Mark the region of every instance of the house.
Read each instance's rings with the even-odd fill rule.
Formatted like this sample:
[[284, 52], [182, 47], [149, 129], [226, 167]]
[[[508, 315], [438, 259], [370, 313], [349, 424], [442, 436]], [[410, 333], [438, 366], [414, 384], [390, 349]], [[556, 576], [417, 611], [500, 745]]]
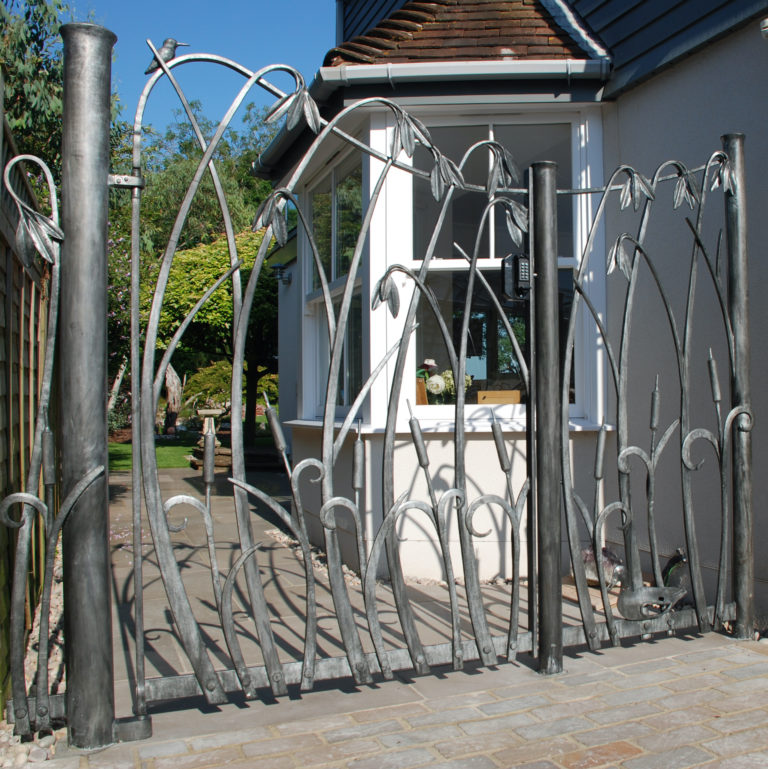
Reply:
[[[375, 98], [389, 99], [420, 120], [443, 154], [457, 163], [474, 143], [493, 138], [511, 150], [520, 169], [539, 159], [556, 161], [558, 190], [599, 189], [622, 163], [648, 174], [672, 157], [694, 168], [707, 161], [723, 134], [741, 130], [747, 137], [748, 240], [752, 286], [768, 285], [760, 247], [767, 239], [765, 210], [766, 146], [768, 43], [761, 35], [760, 19], [768, 14], [766, 0], [718, 0], [671, 4], [624, 0], [436, 0], [422, 2], [338, 0], [337, 45], [328, 52], [310, 90], [328, 120], [360, 100], [371, 100], [368, 107], [353, 112], [343, 130], [385, 156], [399, 121], [390, 109], [376, 108]], [[340, 303], [361, 222], [375, 194], [377, 200], [350, 303], [336, 408], [341, 421], [365, 379], [401, 338], [405, 315], [370, 309], [381, 289], [379, 279], [395, 262], [417, 272], [428, 249], [435, 248], [426, 281], [457, 344], [469, 268], [461, 252], [476, 254], [490, 283], [503, 280], [505, 258], [522, 250], [506, 232], [506, 216], [494, 209], [481, 240], [474, 240], [484, 204], [471, 195], [471, 185], [484, 186], [492, 162], [489, 152], [472, 154], [462, 169], [466, 187], [455, 192], [435, 243], [429, 244], [442, 206], [427, 176], [392, 167], [380, 191], [375, 186], [383, 163], [332, 141], [316, 151], [300, 183], [300, 193], [328, 279], [332, 301]], [[390, 357], [362, 405], [358, 434], [366, 450], [362, 486], [351, 487], [353, 438], [341, 449], [336, 482], [346, 495], [359, 494], [364, 541], [369, 547], [384, 514], [388, 472], [395, 487], [388, 498], [404, 493], [425, 499], [452, 487], [455, 471], [452, 367], [433, 315], [421, 308], [408, 350], [397, 410], [393, 466], [385, 467], [384, 437], [394, 366]], [[479, 298], [467, 325], [466, 477], [468, 495], [504, 494], [507, 480], [500, 470], [492, 431], [499, 424], [511, 456], [510, 483], [519, 491], [526, 477], [526, 399], [521, 366], [508, 335]], [[294, 463], [319, 455], [329, 352], [322, 291], [307, 239], [299, 233], [291, 283], [281, 286], [280, 326], [298, 330], [290, 339], [290, 354], [280, 354], [281, 416], [290, 433]], [[614, 396], [607, 385], [602, 342], [588, 323], [576, 328], [568, 410], [570, 451], [583, 466], [592, 463], [602, 424], [610, 422]], [[574, 301], [572, 275], [579, 265], [597, 203], [595, 194], [561, 195], [556, 209], [561, 309]], [[658, 345], [664, 313], [651, 311], [641, 322], [644, 330], [637, 354], [649, 368], [633, 385], [642, 403], [629, 421], [647, 424], [648, 402], [657, 373], [663, 384], [671, 353]], [[405, 573], [442, 579], [441, 560], [428, 528], [409, 518], [398, 531]], [[284, 130], [261, 158], [260, 173], [284, 181], [314, 138], [306, 129]], [[474, 544], [482, 579], [510, 576], [508, 520], [488, 517], [491, 534]], [[618, 295], [597, 270], [589, 279], [588, 298], [613, 335], [622, 323]], [[759, 416], [767, 403], [759, 384], [768, 375], [766, 358], [755, 344], [752, 359], [756, 426], [753, 463], [759, 468], [766, 459]], [[708, 590], [714, 582], [718, 512], [697, 513]], [[605, 233], [622, 232], [627, 214], [616, 206], [606, 210], [604, 227], [591, 248], [605, 255], [609, 248]], [[523, 297], [507, 296], [506, 307], [517, 340], [524, 346], [527, 308]], [[432, 478], [428, 483], [409, 431], [409, 413], [418, 419], [427, 447]], [[661, 524], [659, 538], [662, 556], [671, 556], [684, 538], [679, 524]], [[760, 504], [768, 494], [768, 480], [755, 475], [756, 542], [768, 533]], [[661, 475], [658, 495], [661, 511], [679, 506], [679, 482]], [[356, 562], [352, 521], [339, 517], [342, 549], [352, 564]], [[414, 283], [400, 272], [393, 276], [401, 306], [407, 306]], [[768, 568], [758, 558], [755, 588], [768, 606]], [[428, 170], [433, 159], [422, 145], [405, 164]], [[751, 323], [755, 339], [768, 310], [753, 298]], [[431, 395], [421, 385], [436, 373]], [[458, 553], [458, 535], [450, 536]]]

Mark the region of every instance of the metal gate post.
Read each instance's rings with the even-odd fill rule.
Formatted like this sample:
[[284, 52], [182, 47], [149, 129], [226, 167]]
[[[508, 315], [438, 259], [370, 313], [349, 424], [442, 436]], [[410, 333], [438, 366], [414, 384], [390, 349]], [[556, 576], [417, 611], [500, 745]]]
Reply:
[[533, 223], [531, 248], [534, 276], [534, 347], [536, 382], [534, 436], [537, 473], [536, 491], [538, 523], [539, 607], [540, 628], [539, 643], [540, 672], [550, 674], [562, 672], [563, 650], [562, 619], [561, 552], [561, 502], [562, 496], [561, 435], [559, 399], [561, 394], [560, 376], [557, 244], [556, 163], [543, 161], [532, 164], [531, 206]]
[[[62, 463], [62, 492], [65, 496], [86, 473], [99, 465], [108, 466], [106, 413], [107, 391], [107, 236], [111, 69], [111, 52], [117, 37], [109, 30], [93, 24], [65, 24], [61, 30], [64, 43], [64, 88], [62, 156], [62, 218], [65, 235], [61, 274], [61, 305], [59, 327], [60, 440]], [[114, 711], [108, 501], [106, 472], [83, 494], [63, 529], [63, 553], [67, 681], [66, 704], [69, 743], [82, 749], [103, 746], [114, 742]]]
[[[746, 240], [747, 234], [745, 187], [744, 134], [728, 134], [722, 137], [723, 148], [731, 163], [733, 185], [731, 190], [725, 190], [726, 228], [729, 272], [728, 281], [730, 318], [734, 337], [734, 360], [731, 392], [732, 408], [741, 407], [751, 412], [750, 359], [748, 312], [748, 276]], [[735, 421], [733, 439], [733, 468], [734, 590], [737, 613], [735, 632], [739, 639], [752, 639], [754, 631], [754, 574], [751, 451], [751, 417], [743, 414]]]

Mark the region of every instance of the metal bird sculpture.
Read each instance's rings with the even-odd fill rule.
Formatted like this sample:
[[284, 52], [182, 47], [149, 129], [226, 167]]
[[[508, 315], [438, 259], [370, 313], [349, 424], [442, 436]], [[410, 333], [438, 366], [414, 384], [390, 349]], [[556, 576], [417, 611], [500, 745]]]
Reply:
[[[160, 49], [159, 49], [157, 54], [163, 62], [168, 62], [175, 58], [177, 46], [188, 46], [189, 44], [185, 43], [181, 43], [172, 38], [167, 38]], [[145, 71], [145, 74], [149, 74], [158, 69], [159, 65], [157, 57], [153, 57], [149, 65]]]

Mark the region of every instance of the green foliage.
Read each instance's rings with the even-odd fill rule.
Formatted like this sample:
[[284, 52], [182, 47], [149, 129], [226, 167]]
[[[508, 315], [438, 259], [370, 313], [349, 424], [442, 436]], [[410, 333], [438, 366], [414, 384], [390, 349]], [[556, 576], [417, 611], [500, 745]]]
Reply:
[[[232, 366], [229, 360], [219, 360], [201, 368], [187, 379], [184, 396], [185, 400], [195, 399], [196, 407], [222, 407], [230, 401], [231, 391]], [[271, 404], [276, 405], [279, 397], [278, 382], [278, 374], [266, 372], [258, 380], [257, 387], [259, 404], [265, 405], [263, 395], [265, 391]]]
[[187, 380], [185, 388], [185, 401], [195, 397], [198, 407], [221, 407], [230, 401], [231, 389], [232, 366], [230, 361], [220, 360], [200, 369]]
[[257, 387], [258, 395], [258, 402], [262, 405], [266, 405], [263, 395], [265, 392], [271, 406], [277, 406], [279, 395], [279, 385], [278, 374], [274, 373], [265, 373], [258, 381]]
[[124, 428], [129, 427], [131, 422], [131, 405], [130, 401], [127, 397], [119, 398], [114, 408], [109, 411], [107, 415], [107, 427], [110, 434], [117, 430]]
[[[230, 257], [226, 238], [221, 238], [210, 244], [202, 244], [176, 254], [168, 281], [159, 328], [159, 338], [167, 342], [202, 295], [230, 267]], [[231, 281], [227, 281], [209, 298], [187, 330], [182, 343], [182, 350], [197, 351], [212, 357], [232, 357], [233, 314]], [[277, 296], [276, 281], [270, 267], [265, 265], [258, 280], [250, 324], [252, 332], [250, 342], [265, 344], [276, 336]], [[238, 257], [243, 263], [243, 286], [247, 281], [263, 238], [263, 232], [247, 231], [235, 236]], [[185, 369], [182, 365], [178, 370], [182, 373]]]
[[[146, 188], [142, 196], [142, 251], [159, 255], [167, 245], [177, 214], [203, 154], [196, 136], [184, 113], [176, 111], [174, 121], [161, 137], [150, 129], [145, 131], [144, 168]], [[270, 130], [265, 130], [261, 119], [263, 112], [249, 105], [241, 129], [229, 128], [220, 141], [213, 158], [219, 180], [223, 189], [234, 230], [240, 232], [248, 227], [258, 206], [271, 190], [269, 183], [250, 174], [251, 165], [273, 134]], [[178, 248], [182, 250], [213, 242], [224, 232], [224, 221], [210, 173], [205, 173], [179, 237]], [[200, 103], [191, 102], [201, 132], [210, 140], [218, 126], [200, 113]]]
[[[38, 155], [51, 166], [58, 183], [60, 170], [63, 59], [59, 28], [70, 7], [62, 0], [8, 0], [0, 6], [0, 60], [5, 68], [5, 112], [21, 151]], [[160, 258], [166, 249], [178, 213], [203, 153], [185, 114], [178, 112], [174, 121], [162, 135], [145, 126], [142, 171], [147, 185], [142, 195], [140, 246], [143, 306], [146, 310]], [[166, 345], [195, 302], [229, 266], [223, 217], [210, 172], [206, 172], [180, 233], [160, 328], [160, 346]], [[249, 105], [239, 127], [226, 130], [213, 158], [235, 232], [246, 231], [256, 210], [271, 190], [268, 183], [250, 175], [251, 166], [275, 133], [275, 126], [264, 124], [265, 110]], [[109, 214], [109, 376], [113, 378], [130, 351], [131, 201], [123, 190], [111, 190]], [[232, 355], [232, 283], [223, 286], [192, 323], [173, 361], [180, 374], [193, 372], [207, 361]], [[267, 267], [260, 278], [249, 329], [248, 384], [255, 388], [252, 372], [276, 369], [277, 284]], [[114, 94], [110, 165], [113, 172], [132, 171], [132, 126], [121, 119], [119, 97]], [[252, 264], [261, 241], [261, 234], [237, 235], [239, 256], [247, 266]], [[218, 126], [201, 114], [200, 104], [192, 102], [197, 122], [208, 142]]]
[[21, 153], [35, 154], [45, 160], [53, 170], [55, 178], [59, 180], [61, 163], [61, 120], [63, 88], [62, 84], [63, 72], [62, 45], [59, 33], [62, 18], [70, 9], [60, 0], [27, 0], [19, 3], [12, 0], [9, 4], [0, 4], [0, 57], [5, 73], [5, 113]]

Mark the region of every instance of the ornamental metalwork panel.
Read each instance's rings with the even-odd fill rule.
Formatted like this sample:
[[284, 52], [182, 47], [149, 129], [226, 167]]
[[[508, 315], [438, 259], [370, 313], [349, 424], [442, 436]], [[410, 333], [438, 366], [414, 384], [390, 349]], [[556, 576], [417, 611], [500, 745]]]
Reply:
[[[350, 679], [360, 686], [405, 669], [426, 675], [434, 666], [494, 665], [531, 652], [549, 673], [561, 668], [563, 646], [618, 644], [621, 638], [747, 622], [751, 608], [743, 596], [744, 568], [750, 558], [748, 448], [751, 414], [744, 360], [747, 344], [743, 231], [744, 179], [739, 137], [732, 137], [700, 168], [665, 162], [650, 176], [622, 165], [599, 190], [555, 189], [552, 164], [536, 163], [525, 176], [517, 166], [514, 148], [483, 140], [467, 148], [460, 161], [444, 155], [424, 123], [388, 98], [363, 99], [325, 120], [298, 72], [282, 64], [252, 71], [222, 56], [156, 51], [134, 121], [133, 172], [109, 180], [131, 190], [133, 210], [131, 355], [133, 448], [132, 511], [133, 594], [122, 630], [132, 640], [135, 714], [145, 718], [152, 703], [201, 695], [210, 703], [310, 690], [319, 680]], [[312, 268], [318, 316], [327, 336], [327, 372], [320, 400], [319, 455], [293, 463], [276, 408], [267, 406], [266, 419], [285, 474], [279, 491], [247, 470], [241, 413], [249, 317], [272, 244], [285, 245], [294, 222]], [[232, 299], [231, 476], [218, 500], [213, 429], [205, 435], [200, 493], [165, 493], [155, 451], [155, 420], [166, 374], [184, 333], [202, 307], [224, 285]], [[214, 157], [229, 124], [254, 87], [277, 98], [267, 120], [311, 131], [311, 146], [256, 213], [253, 226], [265, 232], [254, 262], [244, 269]], [[157, 266], [147, 315], [140, 314], [142, 125], [147, 102], [161, 78], [171, 83], [200, 148], [200, 159]], [[357, 290], [367, 265], [373, 223], [394, 172], [427, 184], [437, 211], [422, 253], [371, 278], [371, 313], [388, 313], [403, 328], [400, 336], [351, 388], [348, 368]], [[492, 419], [486, 437], [494, 452], [504, 493], [486, 493], [467, 465], [469, 364], [474, 305], [478, 298], [498, 323], [526, 405], [525, 470], [520, 481], [502, 420]], [[229, 264], [163, 346], [159, 329], [171, 271], [190, 208], [206, 175], [211, 179], [224, 224]], [[308, 174], [331, 147], [349, 147], [369, 162], [359, 230], [344, 252], [342, 271], [328, 257], [302, 193]], [[428, 317], [438, 330], [450, 366], [424, 387], [439, 396], [452, 380], [451, 483], [440, 483], [418, 410], [403, 414], [419, 317]], [[29, 521], [37, 510], [47, 520], [49, 564], [73, 498], [105, 470], [97, 466], [78, 484], [54, 520], [37, 494], [49, 380], [44, 377], [39, 428], [28, 489], [2, 502], [2, 522], [20, 529], [17, 579], [23, 579]], [[242, 77], [242, 87], [211, 136], [205, 137], [173, 70], [190, 63], [223, 66]], [[449, 258], [466, 266], [463, 294], [450, 326], [429, 281], [453, 199], [471, 196], [475, 230], [467, 245], [452, 242]], [[592, 196], [594, 213], [572, 281], [572, 299], [557, 308], [556, 196]], [[441, 561], [443, 607], [431, 618], [417, 602], [419, 587], [406, 579], [400, 554], [399, 523], [407, 518], [427, 530]], [[571, 411], [572, 368], [584, 336], [596, 339], [594, 368], [605, 371], [605, 409], [578, 441]], [[699, 520], [700, 444], [708, 444], [719, 492], [714, 602], [707, 601]], [[373, 531], [361, 426], [367, 397], [383, 383], [388, 404], [381, 442], [380, 526]], [[491, 585], [479, 577], [476, 546], [486, 535], [474, 520], [480, 511], [507, 523], [511, 577]], [[15, 628], [13, 716], [21, 733], [46, 727], [48, 712], [63, 713], [61, 701], [47, 703], [48, 683], [42, 673], [33, 698], [26, 689]], [[23, 208], [20, 238], [52, 263], [50, 357], [55, 334], [57, 245], [65, 235], [55, 221]], [[395, 458], [397, 442], [411, 441], [426, 493], [423, 499], [397, 492]], [[483, 242], [494, 221], [510, 255], [499, 273], [511, 282], [501, 292], [483, 270]], [[662, 563], [670, 542], [660, 540], [661, 517], [678, 516], [682, 553], [673, 567], [687, 577], [691, 588], [672, 583]], [[264, 517], [274, 522], [297, 558], [287, 581], [273, 570], [275, 545], [262, 539]], [[695, 328], [704, 281], [720, 328], [703, 358]], [[390, 127], [386, 148], [375, 147], [354, 132], [360, 114], [385, 113]], [[644, 305], [663, 319], [672, 366], [653, 371], [655, 338]], [[147, 595], [155, 602], [161, 587], [171, 630], [145, 626]], [[664, 460], [675, 466], [678, 500], [659, 499], [657, 479]], [[354, 540], [357, 573], [345, 567], [339, 537], [342, 524]], [[505, 305], [511, 298], [525, 305], [526, 338], [516, 332]], [[662, 207], [682, 224], [685, 242], [656, 220]], [[608, 316], [592, 287], [597, 273], [607, 274]], [[487, 178], [467, 180], [466, 168], [477, 156], [487, 160]], [[164, 632], [172, 637], [180, 659], [172, 664], [159, 651]], [[220, 543], [216, 531], [234, 518], [238, 540]], [[561, 586], [569, 564], [573, 574], [572, 615]], [[275, 72], [290, 76], [296, 85], [288, 94], [273, 84]], [[647, 435], [640, 439], [635, 415], [640, 407], [649, 413]], [[321, 523], [321, 542], [310, 542], [309, 512]], [[714, 191], [725, 196], [725, 225], [713, 209]], [[699, 409], [701, 381], [709, 388], [709, 410]], [[565, 519], [567, 555], [560, 550], [560, 515]], [[310, 500], [303, 491], [307, 481], [320, 491]], [[24, 512], [18, 522], [7, 512], [18, 503]], [[729, 572], [735, 576], [735, 602], [729, 599]], [[458, 532], [458, 551], [451, 550], [450, 530]], [[555, 397], [541, 401], [553, 381]], [[632, 374], [636, 358], [644, 376]]]

